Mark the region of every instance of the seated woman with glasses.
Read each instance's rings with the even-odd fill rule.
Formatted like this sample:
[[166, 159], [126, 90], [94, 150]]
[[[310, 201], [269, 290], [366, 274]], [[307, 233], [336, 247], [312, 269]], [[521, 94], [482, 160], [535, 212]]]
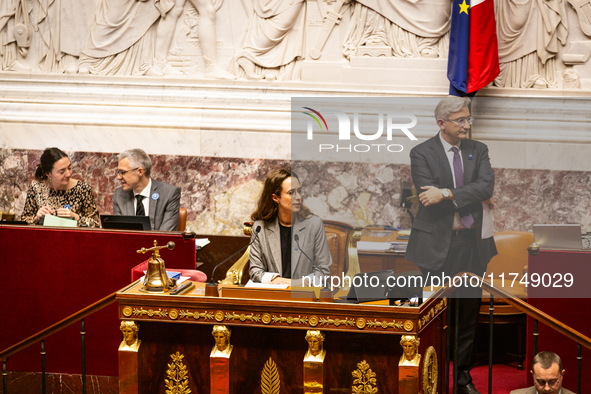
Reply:
[[[303, 205], [300, 182], [296, 175], [288, 169], [276, 169], [269, 174], [266, 180], [255, 211], [251, 216], [254, 221], [252, 236], [253, 240], [250, 251], [250, 277], [255, 282], [282, 284], [297, 285], [310, 285], [314, 283], [319, 287], [323, 277], [329, 275], [332, 261], [322, 220]], [[300, 280], [307, 276], [305, 282]]]
[[20, 219], [34, 225], [46, 215], [53, 215], [64, 218], [69, 218], [75, 220], [79, 226], [99, 227], [99, 217], [91, 187], [86, 183], [72, 178], [73, 171], [70, 160], [64, 152], [54, 147], [45, 149], [35, 172], [35, 177], [28, 191], [24, 209]]

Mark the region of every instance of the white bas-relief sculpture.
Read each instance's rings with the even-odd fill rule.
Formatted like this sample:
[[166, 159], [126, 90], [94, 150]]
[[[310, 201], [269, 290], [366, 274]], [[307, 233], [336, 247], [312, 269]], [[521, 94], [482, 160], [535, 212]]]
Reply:
[[565, 1], [559, 0], [540, 1], [536, 0], [495, 0], [495, 7], [499, 48], [500, 74], [494, 82], [495, 86], [501, 87], [524, 88], [557, 88], [556, 73], [556, 58], [560, 45], [565, 46], [569, 30]]
[[17, 50], [23, 57], [27, 56], [32, 36], [33, 29], [30, 19], [30, 12], [28, 0], [0, 0], [0, 55], [2, 58], [1, 70], [8, 71], [30, 71], [30, 68], [18, 61]]
[[346, 40], [344, 44], [344, 55], [349, 59], [353, 56], [369, 56], [373, 57], [386, 56], [420, 58], [447, 58], [449, 47], [449, 37], [451, 4], [451, 0], [437, 0], [433, 1], [419, 0], [405, 0], [401, 1], [387, 0], [357, 0], [353, 6], [353, 10]]
[[239, 75], [252, 80], [300, 80], [298, 61], [304, 59], [305, 0], [242, 0], [249, 17], [249, 26], [241, 49], [237, 51], [235, 58], [239, 68]]
[[73, 74], [77, 72], [78, 60], [90, 28], [90, 22], [97, 4], [99, 0], [36, 0], [38, 4], [36, 22], [36, 28], [41, 38], [40, 70], [45, 73], [62, 73]]
[[219, 66], [217, 57], [215, 25], [216, 11], [221, 5], [221, 0], [216, 8], [212, 0], [174, 0], [174, 5], [170, 11], [165, 15], [163, 15], [158, 25], [157, 31], [155, 57], [155, 65], [162, 74], [171, 75], [178, 75], [182, 73], [174, 69], [167, 61], [169, 51], [173, 38], [178, 20], [183, 13], [184, 6], [187, 1], [191, 3], [198, 13], [198, 35], [201, 48], [205, 63], [205, 77], [210, 78], [232, 80], [237, 78]]
[[[82, 52], [78, 69], [79, 74], [138, 76], [144, 75], [158, 76], [182, 74], [175, 70], [166, 62], [167, 56], [178, 18], [182, 13], [186, 0], [100, 0], [91, 22], [90, 31]], [[215, 39], [215, 10], [211, 0], [190, 0], [200, 13], [200, 41], [203, 54], [206, 61], [206, 77], [221, 79], [236, 79], [217, 65]]]
[[90, 31], [83, 49], [78, 68], [79, 74], [138, 76], [142, 75], [161, 76], [164, 74], [153, 66], [154, 56], [155, 23], [161, 16], [165, 16], [173, 7], [175, 3], [171, 0], [100, 0], [90, 24]]

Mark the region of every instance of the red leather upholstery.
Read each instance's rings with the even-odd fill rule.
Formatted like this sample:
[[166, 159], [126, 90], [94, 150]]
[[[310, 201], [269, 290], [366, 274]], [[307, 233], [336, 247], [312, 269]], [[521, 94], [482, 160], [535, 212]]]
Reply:
[[[204, 283], [207, 282], [207, 275], [201, 271], [197, 270], [177, 269], [167, 267], [166, 270], [171, 271], [180, 272], [181, 276], [185, 276], [189, 277], [191, 281]], [[142, 263], [134, 267], [131, 272], [131, 280], [132, 282], [144, 276], [144, 272], [147, 271], [148, 263], [148, 259]]]

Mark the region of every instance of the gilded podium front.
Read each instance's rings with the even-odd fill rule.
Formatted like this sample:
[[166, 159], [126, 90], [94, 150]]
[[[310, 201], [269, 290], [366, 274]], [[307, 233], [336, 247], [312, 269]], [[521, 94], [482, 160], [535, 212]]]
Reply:
[[[352, 393], [441, 393], [444, 382], [442, 369], [445, 352], [445, 298], [429, 298], [419, 307], [399, 307], [384, 305], [360, 305], [312, 302], [207, 297], [200, 295], [200, 288], [186, 295], [176, 296], [140, 293], [135, 287], [117, 294], [120, 320], [135, 322], [139, 327], [137, 339], [142, 342], [137, 351], [136, 369], [120, 366], [120, 370], [137, 378], [137, 385], [129, 384], [130, 376], [120, 376], [122, 393], [172, 392], [183, 393], [323, 393], [335, 392]], [[121, 363], [130, 358], [120, 358]]]

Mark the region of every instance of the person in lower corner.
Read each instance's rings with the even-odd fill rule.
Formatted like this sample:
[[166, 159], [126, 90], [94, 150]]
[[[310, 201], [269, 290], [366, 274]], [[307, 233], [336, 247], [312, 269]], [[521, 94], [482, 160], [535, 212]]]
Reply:
[[[266, 180], [255, 211], [251, 216], [254, 221], [252, 236], [253, 241], [250, 251], [250, 277], [255, 282], [296, 285], [302, 284], [307, 285], [321, 283], [324, 277], [330, 275], [332, 261], [322, 220], [303, 205], [301, 187], [298, 177], [288, 169], [276, 169], [269, 174]], [[299, 281], [306, 276], [309, 280]], [[257, 229], [261, 228], [257, 236]]]
[[534, 386], [527, 388], [514, 390], [509, 394], [575, 394], [562, 386], [562, 382], [565, 371], [562, 364], [561, 358], [554, 352], [544, 351], [537, 354], [532, 361], [532, 368], [531, 372], [533, 376]]

